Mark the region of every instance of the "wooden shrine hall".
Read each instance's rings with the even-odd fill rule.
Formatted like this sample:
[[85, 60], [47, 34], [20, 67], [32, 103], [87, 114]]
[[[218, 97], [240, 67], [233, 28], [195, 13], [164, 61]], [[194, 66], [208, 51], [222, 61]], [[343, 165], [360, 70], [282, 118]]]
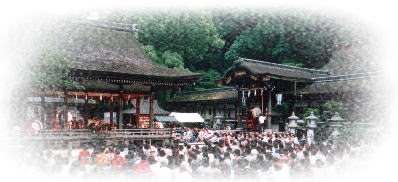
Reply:
[[[35, 92], [34, 96], [43, 98], [41, 102], [44, 108], [44, 97], [63, 97], [64, 117], [64, 121], [68, 120], [67, 108], [70, 106], [69, 101], [73, 99], [84, 99], [84, 123], [87, 124], [89, 117], [88, 109], [89, 105], [88, 100], [105, 101], [109, 103], [110, 122], [112, 125], [117, 124], [119, 129], [122, 129], [123, 119], [123, 110], [127, 109], [126, 104], [132, 104], [133, 99], [136, 111], [135, 117], [138, 123], [137, 126], [141, 126], [140, 115], [140, 100], [149, 97], [150, 108], [149, 115], [149, 128], [153, 128], [154, 114], [154, 95], [156, 91], [167, 89], [177, 89], [182, 86], [193, 84], [202, 76], [196, 73], [168, 68], [160, 65], [151, 60], [144, 53], [134, 35], [134, 30], [132, 26], [112, 23], [81, 20], [66, 20], [62, 21], [52, 22], [52, 28], [44, 30], [45, 34], [44, 38], [40, 40], [41, 44], [51, 48], [51, 50], [64, 56], [67, 63], [67, 68], [70, 72], [64, 79], [75, 81], [81, 85], [81, 89], [65, 89], [58, 91]], [[117, 108], [118, 122], [113, 114]], [[64, 128], [65, 122], [60, 126]]]
[[[273, 115], [272, 110], [272, 103], [276, 103], [275, 99], [271, 95], [293, 90], [296, 92], [296, 88], [302, 84], [308, 84], [312, 78], [329, 76], [329, 71], [317, 70], [285, 65], [263, 61], [244, 58], [238, 58], [220, 80], [216, 81], [217, 85], [235, 86], [237, 94], [236, 118], [238, 127], [243, 127], [255, 129], [254, 120], [249, 118], [249, 114], [247, 114], [252, 108], [260, 108], [260, 112], [267, 116], [267, 120], [266, 124], [268, 128], [270, 128]], [[243, 121], [247, 122], [244, 125]]]

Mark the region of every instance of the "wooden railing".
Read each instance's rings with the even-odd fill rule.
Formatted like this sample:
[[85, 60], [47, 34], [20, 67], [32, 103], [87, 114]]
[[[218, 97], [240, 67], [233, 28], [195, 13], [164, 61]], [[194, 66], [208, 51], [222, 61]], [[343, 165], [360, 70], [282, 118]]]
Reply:
[[166, 139], [172, 137], [172, 129], [119, 129], [97, 133], [86, 129], [77, 129], [75, 130], [67, 131], [63, 131], [43, 130], [37, 133], [21, 133], [20, 137], [27, 139], [32, 139], [53, 140], [68, 140], [91, 139]]

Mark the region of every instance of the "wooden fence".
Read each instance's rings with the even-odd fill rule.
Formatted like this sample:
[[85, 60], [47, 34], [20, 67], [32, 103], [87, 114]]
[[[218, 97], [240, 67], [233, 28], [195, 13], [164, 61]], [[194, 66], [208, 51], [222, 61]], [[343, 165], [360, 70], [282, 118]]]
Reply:
[[84, 140], [101, 139], [152, 139], [156, 140], [157, 139], [161, 140], [166, 139], [170, 139], [173, 135], [172, 129], [118, 129], [110, 131], [102, 132], [93, 132], [89, 130], [85, 129], [77, 129], [69, 131], [61, 131], [43, 130], [37, 133], [21, 133], [20, 136], [21, 138], [31, 140]]

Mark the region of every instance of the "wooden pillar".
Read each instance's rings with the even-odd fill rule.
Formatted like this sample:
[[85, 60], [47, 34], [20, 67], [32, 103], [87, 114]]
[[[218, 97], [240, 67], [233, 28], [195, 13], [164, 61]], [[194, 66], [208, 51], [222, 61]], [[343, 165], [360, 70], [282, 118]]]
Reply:
[[235, 110], [236, 108], [236, 115], [237, 127], [243, 127], [242, 122], [241, 114], [242, 110], [242, 93], [239, 89], [239, 86], [237, 90], [238, 94], [238, 95], [236, 107]]
[[72, 152], [73, 148], [72, 145], [72, 141], [67, 141], [68, 147], [68, 157], [71, 157], [72, 156]]
[[153, 128], [154, 116], [154, 92], [151, 92], [150, 99], [150, 119], [149, 128]]
[[57, 130], [58, 129], [57, 114], [57, 105], [54, 104], [53, 111], [53, 119], [52, 128], [53, 130]]
[[264, 105], [264, 93], [265, 95], [264, 90], [262, 90], [260, 94], [261, 94], [261, 110], [263, 115], [265, 116], [266, 115], [265, 111], [266, 112]]
[[140, 97], [137, 97], [136, 100], [136, 118], [137, 126], [139, 129], [141, 125], [140, 120]]
[[88, 94], [86, 91], [85, 96], [84, 111], [84, 121], [83, 125], [84, 127], [87, 126], [88, 122]]
[[224, 119], [229, 118], [229, 109], [227, 108], [227, 104], [226, 103], [222, 103], [224, 104], [223, 111], [223, 115]]
[[272, 102], [271, 98], [272, 100], [271, 93], [272, 95], [271, 90], [269, 90], [268, 93], [268, 107], [267, 118], [267, 122], [268, 128], [271, 128], [271, 118], [272, 112], [271, 114], [272, 108]]
[[63, 121], [64, 123], [62, 125], [62, 129], [66, 130], [67, 128], [68, 122], [67, 124], [68, 118], [68, 99], [67, 90], [64, 90], [64, 114], [63, 112], [64, 116], [64, 121]]
[[45, 114], [46, 110], [45, 105], [45, 94], [43, 89], [42, 92], [40, 96], [41, 100], [40, 105], [41, 103], [41, 107], [40, 120], [44, 125], [46, 125], [45, 118]]
[[120, 85], [119, 101], [119, 113], [118, 117], [119, 115], [118, 119], [119, 129], [122, 129], [123, 121], [123, 95], [122, 86]]
[[110, 116], [110, 124], [112, 127], [113, 128], [114, 127], [113, 112], [113, 100], [114, 99], [110, 98], [109, 106]]

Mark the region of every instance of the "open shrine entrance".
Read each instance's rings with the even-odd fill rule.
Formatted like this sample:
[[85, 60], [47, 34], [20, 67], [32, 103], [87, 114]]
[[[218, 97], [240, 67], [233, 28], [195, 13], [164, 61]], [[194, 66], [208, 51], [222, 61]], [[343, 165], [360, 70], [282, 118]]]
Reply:
[[[146, 56], [142, 48], [136, 39], [134, 30], [128, 25], [116, 23], [85, 20], [61, 20], [47, 23], [49, 28], [43, 29], [43, 35], [36, 45], [44, 45], [37, 47], [37, 53], [47, 55], [50, 50], [46, 48], [51, 47], [51, 52], [57, 55], [56, 59], [64, 62], [59, 69], [64, 71], [61, 76], [57, 75], [50, 71], [46, 74], [50, 76], [54, 74], [59, 82], [70, 81], [78, 83], [80, 88], [58, 85], [54, 87], [50, 84], [50, 88], [58, 91], [48, 91], [40, 87], [31, 86], [37, 90], [24, 89], [25, 95], [39, 97], [41, 109], [38, 117], [32, 119], [44, 121], [44, 118], [54, 118], [51, 128], [57, 130], [64, 130], [68, 128], [88, 126], [92, 120], [95, 124], [104, 123], [104, 119], [98, 119], [94, 113], [109, 112], [107, 128], [122, 129], [128, 125], [128, 121], [134, 121], [134, 128], [154, 128], [154, 110], [155, 104], [154, 95], [156, 91], [168, 89], [176, 89], [185, 85], [191, 85], [200, 78], [201, 74], [169, 68], [156, 63]], [[127, 119], [123, 114], [123, 110], [133, 105], [136, 112]], [[148, 98], [149, 112], [142, 114], [141, 102], [144, 98]], [[77, 118], [70, 111], [72, 107], [81, 115]], [[45, 101], [53, 100], [58, 97], [57, 103]], [[43, 71], [50, 65], [45, 64]], [[41, 57], [32, 60], [40, 61]], [[73, 123], [74, 116], [77, 121]], [[97, 108], [100, 103], [102, 108]]]
[[274, 107], [280, 105], [281, 93], [295, 93], [298, 86], [304, 85], [310, 83], [312, 78], [324, 76], [330, 74], [326, 71], [317, 70], [297, 67], [244, 58], [238, 58], [223, 76], [223, 78], [217, 81], [218, 85], [234, 86], [238, 94], [236, 111], [237, 125], [248, 130], [259, 130], [259, 124], [258, 117], [261, 113], [266, 117], [265, 126], [269, 129], [273, 129], [273, 124], [272, 120], [282, 114], [275, 111]]
[[[73, 129], [81, 129], [86, 128], [91, 125], [103, 126], [107, 129], [149, 128], [156, 128], [154, 125], [154, 92], [146, 93], [116, 93], [94, 92], [83, 92], [71, 91], [61, 92], [47, 92], [40, 98], [45, 98], [41, 104], [45, 109], [46, 112], [40, 113], [45, 116], [40, 117], [45, 120], [52, 130]], [[149, 101], [149, 114], [141, 114], [141, 100], [148, 97]], [[123, 112], [125, 108], [132, 108], [133, 106], [135, 110], [135, 114], [126, 116]], [[59, 102], [44, 105], [47, 98], [59, 98]], [[103, 117], [100, 116], [101, 113]]]

